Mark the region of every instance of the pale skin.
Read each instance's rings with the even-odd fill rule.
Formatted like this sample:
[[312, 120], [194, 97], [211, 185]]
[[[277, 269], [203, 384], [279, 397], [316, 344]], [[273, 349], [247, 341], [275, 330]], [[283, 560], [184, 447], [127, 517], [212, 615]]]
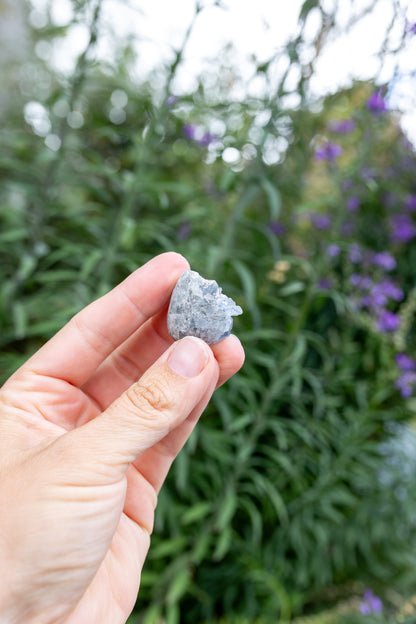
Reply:
[[166, 310], [170, 295], [178, 277], [190, 267], [183, 257], [173, 252], [155, 258], [132, 274], [112, 291], [80, 312], [13, 375], [0, 391], [0, 624], [124, 624], [136, 601], [142, 568], [149, 546], [158, 493], [174, 459], [188, 438], [214, 391], [240, 368], [245, 357], [238, 338], [231, 336], [210, 348], [200, 339], [188, 338], [173, 344], [166, 328]]

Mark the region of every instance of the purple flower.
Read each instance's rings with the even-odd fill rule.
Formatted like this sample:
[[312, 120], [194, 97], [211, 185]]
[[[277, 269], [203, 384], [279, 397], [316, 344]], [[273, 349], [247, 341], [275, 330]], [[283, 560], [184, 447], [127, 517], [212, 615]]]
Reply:
[[361, 285], [362, 276], [359, 274], [355, 273], [351, 275], [349, 279], [350, 283], [354, 286], [357, 287]]
[[370, 167], [368, 166], [364, 166], [361, 170], [361, 174], [364, 180], [368, 181], [371, 180], [375, 178], [375, 174], [374, 170]]
[[404, 296], [403, 290], [390, 280], [385, 278], [379, 285], [380, 288], [388, 298], [395, 301], [399, 301], [403, 300]]
[[377, 283], [372, 286], [369, 295], [370, 297], [368, 305], [374, 308], [380, 308], [388, 303], [388, 299], [395, 301], [401, 301], [404, 296], [403, 290], [397, 286], [390, 280], [384, 280], [381, 282]]
[[217, 140], [217, 138], [209, 132], [204, 131], [201, 127], [194, 124], [184, 124], [182, 130], [185, 137], [193, 141], [202, 147], [207, 147], [213, 142]]
[[359, 306], [363, 308], [369, 308], [375, 310], [387, 303], [387, 297], [384, 293], [375, 291], [376, 286], [374, 285], [372, 280], [369, 276], [353, 273], [349, 279], [351, 285], [357, 290], [357, 294], [362, 294], [362, 296], [357, 299]]
[[311, 214], [310, 219], [311, 217], [311, 222], [314, 227], [319, 230], [327, 230], [330, 228], [331, 224], [331, 220], [329, 216], [321, 214]]
[[366, 295], [362, 297], [361, 298], [359, 302], [360, 306], [364, 308], [368, 308], [372, 307], [373, 301], [370, 295]]
[[372, 289], [369, 298], [368, 305], [374, 308], [380, 308], [388, 303], [388, 298], [383, 288], [380, 287], [380, 284], [376, 284]]
[[346, 205], [348, 212], [353, 213], [357, 211], [360, 206], [360, 202], [359, 198], [353, 195], [349, 197], [348, 198], [346, 204]]
[[408, 398], [412, 396], [414, 387], [416, 384], [416, 373], [411, 371], [406, 371], [396, 380], [395, 385], [399, 390], [403, 398]]
[[271, 232], [277, 236], [281, 236], [285, 234], [286, 230], [285, 226], [281, 223], [278, 221], [273, 221], [269, 222], [268, 227]]
[[372, 260], [373, 264], [387, 271], [391, 271], [395, 269], [397, 264], [395, 259], [390, 253], [386, 252], [380, 252], [375, 254]]
[[189, 139], [194, 140], [197, 131], [197, 127], [193, 124], [184, 124], [183, 128], [182, 129], [184, 136]]
[[199, 138], [195, 139], [198, 144], [203, 147], [207, 147], [216, 140], [216, 137], [209, 132], [204, 132], [202, 136]]
[[404, 243], [409, 241], [416, 236], [416, 229], [410, 216], [406, 214], [399, 214], [391, 217], [390, 222], [390, 238], [393, 243]]
[[373, 287], [373, 283], [371, 278], [368, 276], [363, 275], [361, 281], [361, 288], [364, 290], [368, 290], [372, 288]]
[[380, 92], [374, 92], [369, 98], [366, 103], [366, 106], [369, 111], [373, 113], [378, 114], [386, 111], [387, 107], [386, 102]]
[[191, 234], [192, 230], [192, 226], [190, 222], [188, 221], [184, 221], [178, 228], [176, 232], [176, 236], [177, 240], [182, 241], [188, 239]]
[[329, 290], [332, 286], [333, 285], [330, 279], [326, 278], [323, 278], [318, 281], [317, 285], [320, 290], [325, 290], [323, 291]]
[[319, 148], [315, 152], [315, 160], [320, 161], [326, 160], [330, 162], [334, 162], [343, 152], [342, 147], [336, 143], [329, 142]]
[[400, 324], [400, 320], [398, 315], [388, 310], [383, 309], [379, 313], [377, 321], [377, 327], [379, 331], [384, 333], [387, 332], [391, 332], [395, 331], [399, 328]]
[[395, 358], [396, 363], [399, 369], [404, 372], [405, 371], [415, 371], [416, 369], [416, 361], [405, 353], [398, 353]]
[[178, 97], [172, 94], [166, 98], [165, 103], [166, 108], [171, 108], [175, 106], [179, 99]]
[[364, 615], [370, 615], [376, 613], [380, 613], [383, 608], [383, 604], [380, 598], [375, 595], [370, 589], [364, 590], [363, 600], [360, 605], [360, 612]]
[[357, 264], [361, 262], [363, 258], [363, 256], [361, 248], [357, 243], [352, 243], [349, 247], [348, 252], [349, 258], [351, 262]]
[[416, 211], [416, 194], [409, 194], [406, 198], [405, 203], [406, 207], [411, 211]]
[[328, 129], [333, 132], [339, 134], [348, 134], [354, 131], [356, 127], [356, 122], [351, 119], [344, 119], [342, 120], [331, 120], [328, 125]]
[[326, 250], [327, 255], [331, 258], [337, 257], [338, 256], [340, 252], [340, 246], [334, 243], [328, 246]]
[[350, 276], [350, 281], [351, 285], [358, 288], [358, 287], [362, 290], [369, 290], [373, 285], [373, 283], [370, 277], [365, 275], [362, 275], [355, 273]]

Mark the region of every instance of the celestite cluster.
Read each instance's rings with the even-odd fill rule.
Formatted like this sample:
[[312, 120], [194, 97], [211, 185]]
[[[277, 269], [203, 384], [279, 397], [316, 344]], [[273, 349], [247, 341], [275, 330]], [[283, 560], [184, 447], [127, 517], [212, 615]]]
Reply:
[[209, 344], [217, 343], [226, 337], [231, 333], [233, 322], [232, 316], [240, 315], [244, 312], [232, 299], [223, 294], [216, 281], [203, 279], [196, 271], [188, 270], [181, 275], [173, 291], [168, 312], [167, 322], [170, 335], [176, 340], [180, 339], [186, 336], [194, 336], [202, 339]]

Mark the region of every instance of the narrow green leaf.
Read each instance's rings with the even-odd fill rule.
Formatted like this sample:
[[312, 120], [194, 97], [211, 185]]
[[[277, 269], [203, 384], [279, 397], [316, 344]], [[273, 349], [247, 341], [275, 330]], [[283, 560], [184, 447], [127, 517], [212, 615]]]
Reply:
[[288, 520], [288, 516], [286, 507], [282, 497], [272, 482], [261, 474], [252, 471], [251, 475], [254, 483], [259, 492], [264, 493], [268, 496], [270, 501], [274, 508], [279, 519], [282, 524], [286, 524]]
[[[142, 621], [145, 624], [158, 624], [161, 622], [161, 618], [162, 614], [161, 609], [158, 605], [151, 605], [146, 611], [143, 618], [139, 615], [134, 619], [133, 619], [131, 624], [141, 624]], [[130, 624], [130, 618], [127, 623]]]
[[207, 557], [210, 548], [212, 537], [210, 533], [206, 531], [206, 532], [199, 533], [194, 545], [193, 550], [191, 556], [193, 563], [198, 564]]
[[185, 492], [187, 488], [189, 476], [189, 457], [187, 452], [183, 451], [177, 457], [174, 464], [174, 471], [176, 486], [180, 492]]
[[305, 338], [303, 334], [299, 334], [296, 339], [296, 341], [294, 346], [288, 359], [288, 360], [292, 365], [297, 364], [302, 361], [306, 353], [307, 348], [307, 344]]
[[232, 265], [239, 276], [244, 290], [245, 300], [253, 319], [253, 325], [255, 328], [259, 328], [261, 324], [261, 313], [256, 301], [256, 291], [257, 291], [255, 278], [252, 272], [244, 263], [238, 260], [233, 260]]
[[81, 267], [80, 274], [81, 280], [87, 280], [96, 267], [97, 263], [102, 259], [103, 255], [103, 250], [99, 249], [93, 249], [86, 257]]
[[186, 592], [189, 586], [190, 576], [189, 572], [187, 568], [183, 568], [176, 571], [174, 578], [167, 591], [166, 602], [168, 605], [172, 605], [178, 602], [180, 599]]
[[188, 525], [199, 521], [207, 516], [210, 512], [212, 508], [212, 503], [203, 501], [192, 506], [181, 516], [181, 523], [184, 525]]
[[230, 524], [233, 517], [237, 508], [238, 502], [236, 494], [228, 487], [224, 498], [222, 498], [216, 522], [217, 527], [220, 532], [226, 528]]
[[15, 338], [21, 339], [25, 336], [26, 332], [27, 322], [27, 318], [26, 309], [23, 303], [18, 301], [13, 306], [12, 311], [14, 330]]
[[287, 297], [304, 291], [305, 289], [305, 285], [303, 282], [297, 281], [293, 281], [295, 282], [290, 282], [284, 286], [280, 288], [279, 293], [282, 296]]
[[258, 507], [248, 498], [242, 495], [240, 502], [239, 501], [240, 506], [246, 510], [250, 518], [251, 522], [251, 532], [253, 545], [257, 547], [260, 545], [262, 537], [263, 529], [263, 519]]
[[176, 602], [173, 604], [168, 604], [166, 611], [166, 619], [163, 624], [180, 624], [180, 610], [179, 606]]
[[240, 416], [240, 417], [236, 418], [232, 421], [227, 429], [231, 433], [236, 433], [245, 429], [253, 423], [253, 416], [251, 413], [247, 413]]
[[33, 273], [36, 267], [37, 263], [37, 258], [29, 254], [25, 254], [21, 259], [20, 264], [18, 271], [18, 279], [23, 282]]
[[36, 282], [43, 284], [52, 283], [58, 284], [63, 281], [75, 282], [80, 278], [79, 272], [74, 270], [68, 269], [59, 269], [55, 270], [50, 270], [44, 273], [36, 273]]
[[305, 22], [307, 18], [310, 13], [314, 8], [319, 7], [319, 0], [305, 0], [302, 5], [299, 15], [299, 22]]
[[181, 552], [186, 544], [186, 539], [185, 535], [182, 535], [177, 538], [160, 542], [152, 547], [151, 556], [156, 559], [165, 557], [170, 556], [176, 553]]
[[261, 185], [267, 195], [270, 212], [270, 216], [271, 220], [276, 220], [280, 214], [281, 206], [281, 196], [278, 190], [270, 180], [266, 178], [262, 178]]
[[4, 243], [15, 242], [19, 240], [24, 240], [28, 237], [28, 232], [27, 228], [20, 228], [18, 229], [12, 229], [0, 233], [0, 242]]
[[231, 527], [227, 526], [219, 535], [215, 551], [214, 550], [213, 559], [215, 561], [220, 561], [226, 555], [230, 548], [232, 541], [232, 537], [233, 533]]

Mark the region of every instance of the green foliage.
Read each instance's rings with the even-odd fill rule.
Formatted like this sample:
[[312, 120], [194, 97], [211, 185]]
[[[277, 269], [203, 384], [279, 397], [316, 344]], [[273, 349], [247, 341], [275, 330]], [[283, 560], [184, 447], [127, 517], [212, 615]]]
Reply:
[[[403, 202], [415, 192], [413, 177], [415, 157], [391, 114], [374, 115], [364, 106], [375, 85], [361, 84], [325, 100], [318, 114], [305, 96], [303, 78], [297, 86], [302, 103], [294, 110], [284, 106], [284, 78], [273, 96], [235, 100], [227, 90], [225, 69], [212, 90], [201, 80], [197, 89], [168, 105], [169, 90], [180, 55], [166, 71], [163, 93], [148, 83], [136, 85], [129, 77], [131, 49], [120, 50], [118, 64], [112, 69], [89, 61], [99, 33], [99, 4], [76, 2], [79, 22], [92, 15], [90, 41], [70, 80], [63, 80], [45, 62], [33, 60], [38, 72], [49, 76], [46, 93], [20, 93], [0, 130], [0, 370], [3, 379], [75, 313], [156, 253], [172, 249], [183, 253], [203, 276], [215, 278], [246, 312], [234, 326], [248, 353], [244, 369], [217, 393], [176, 463], [160, 496], [152, 545], [142, 578], [141, 594], [130, 624], [234, 622], [310, 622], [373, 621], [359, 614], [359, 600], [368, 586], [384, 599], [386, 617], [391, 618], [415, 580], [415, 491], [411, 402], [403, 400], [395, 384], [398, 374], [394, 355], [414, 346], [414, 244], [389, 239], [392, 213], [385, 200], [388, 192]], [[353, 242], [367, 252], [391, 251], [398, 260], [394, 278], [406, 297], [391, 308], [404, 319], [399, 332], [379, 332], [373, 309], [359, 308], [350, 278], [357, 268], [349, 256]], [[346, 105], [356, 124], [353, 134], [342, 137], [344, 153], [339, 162], [315, 162], [313, 153], [323, 140], [335, 140], [326, 126]], [[23, 107], [33, 98], [43, 105], [50, 124], [47, 140]], [[267, 150], [284, 132], [289, 146], [278, 162], [268, 165]], [[206, 132], [216, 118], [225, 128], [216, 140], [184, 131], [189, 124]], [[359, 197], [361, 208], [353, 220], [345, 208], [346, 186]], [[246, 154], [235, 166], [227, 165], [221, 156], [227, 146]], [[313, 217], [329, 215], [331, 226], [323, 230], [313, 226]], [[317, 2], [304, 2], [299, 20], [304, 24]], [[32, 38], [63, 36], [50, 25]], [[271, 120], [262, 126], [252, 119], [266, 109]], [[282, 53], [297, 63], [293, 41]], [[328, 243], [339, 245], [340, 255], [328, 257]], [[344, 616], [337, 606], [347, 601], [353, 610]], [[363, 175], [363, 167], [371, 168], [371, 177]]]

